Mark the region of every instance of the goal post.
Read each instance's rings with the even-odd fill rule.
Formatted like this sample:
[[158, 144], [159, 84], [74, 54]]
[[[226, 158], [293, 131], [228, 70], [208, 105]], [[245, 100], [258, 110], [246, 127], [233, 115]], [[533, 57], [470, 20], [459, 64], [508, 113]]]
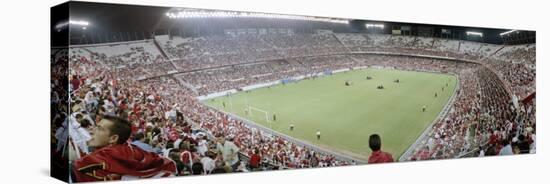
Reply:
[[248, 114], [249, 116], [253, 116], [253, 114], [260, 114], [265, 117], [266, 122], [271, 122], [270, 118], [269, 117], [269, 113], [266, 111], [259, 108], [254, 107], [252, 106], [248, 106], [247, 109], [248, 110]]

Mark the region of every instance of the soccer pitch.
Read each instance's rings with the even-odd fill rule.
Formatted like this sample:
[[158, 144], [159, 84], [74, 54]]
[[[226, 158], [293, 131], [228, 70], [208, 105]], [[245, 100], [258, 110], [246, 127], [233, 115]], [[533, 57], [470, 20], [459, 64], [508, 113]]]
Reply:
[[[457, 84], [456, 76], [433, 73], [380, 69], [364, 69], [339, 73], [315, 79], [310, 79], [284, 85], [278, 85], [235, 94], [203, 101], [207, 104], [222, 111], [230, 112], [244, 118], [283, 134], [299, 139], [314, 145], [361, 159], [366, 161], [371, 152], [368, 146], [368, 137], [375, 133], [380, 135], [382, 139], [382, 149], [391, 153], [396, 160], [410, 147], [440, 113], [452, 95]], [[244, 110], [248, 106], [267, 111], [270, 122], [266, 121], [265, 114], [259, 111], [252, 111], [247, 115]], [[316, 133], [318, 129], [321, 133], [321, 139], [317, 140]], [[345, 87], [345, 81], [350, 81], [353, 85]], [[377, 85], [383, 85], [385, 89], [377, 89]], [[276, 113], [276, 121], [273, 121], [273, 113]], [[290, 130], [290, 124], [294, 124], [294, 130]], [[426, 111], [422, 112], [422, 106], [426, 106]], [[367, 75], [373, 78], [369, 80], [365, 79]], [[394, 79], [399, 79], [400, 83], [395, 83]]]

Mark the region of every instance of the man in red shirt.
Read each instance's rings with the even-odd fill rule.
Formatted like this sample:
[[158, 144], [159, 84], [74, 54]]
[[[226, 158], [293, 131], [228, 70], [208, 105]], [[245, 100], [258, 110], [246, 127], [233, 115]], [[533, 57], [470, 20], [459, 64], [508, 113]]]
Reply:
[[259, 168], [261, 160], [262, 159], [258, 149], [257, 148], [255, 149], [254, 150], [253, 154], [250, 155], [249, 165], [252, 170], [257, 170]]
[[143, 178], [152, 178], [172, 176], [176, 173], [176, 166], [174, 162], [166, 158], [161, 157], [153, 153], [145, 151], [134, 145], [126, 143], [131, 134], [131, 130], [130, 123], [125, 119], [118, 117], [106, 115], [97, 125], [92, 134], [92, 138], [89, 142], [89, 146], [94, 147], [96, 150], [90, 154], [84, 156], [73, 163], [73, 172], [76, 182], [105, 181], [112, 180], [119, 180]]
[[372, 151], [371, 155], [369, 158], [368, 163], [380, 163], [393, 162], [393, 159], [391, 154], [386, 152], [381, 151], [381, 139], [379, 135], [377, 134], [372, 134], [369, 138], [369, 146]]

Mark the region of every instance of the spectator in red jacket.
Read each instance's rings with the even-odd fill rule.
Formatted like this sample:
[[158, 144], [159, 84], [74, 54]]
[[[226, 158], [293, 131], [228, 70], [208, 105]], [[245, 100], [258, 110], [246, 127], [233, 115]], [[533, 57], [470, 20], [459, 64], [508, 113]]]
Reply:
[[73, 172], [77, 182], [103, 181], [112, 180], [120, 180], [157, 177], [164, 177], [173, 176], [176, 172], [176, 166], [174, 162], [166, 158], [161, 157], [154, 153], [145, 151], [134, 145], [126, 143], [131, 134], [131, 130], [130, 123], [123, 118], [111, 116], [105, 116], [93, 131], [92, 138], [89, 142], [89, 146], [96, 148], [96, 150], [90, 154], [84, 156], [74, 162]]
[[378, 163], [393, 162], [393, 159], [391, 154], [386, 152], [381, 151], [381, 139], [379, 135], [378, 134], [374, 134], [369, 137], [369, 146], [372, 151], [372, 153], [370, 157], [369, 158], [368, 163]]

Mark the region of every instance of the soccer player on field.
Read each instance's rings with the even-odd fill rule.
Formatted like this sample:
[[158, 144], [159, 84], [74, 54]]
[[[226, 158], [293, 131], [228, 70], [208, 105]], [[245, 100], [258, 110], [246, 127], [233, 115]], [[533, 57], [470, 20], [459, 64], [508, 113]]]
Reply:
[[317, 136], [317, 140], [320, 140], [321, 134], [321, 133], [318, 129], [316, 135]]

